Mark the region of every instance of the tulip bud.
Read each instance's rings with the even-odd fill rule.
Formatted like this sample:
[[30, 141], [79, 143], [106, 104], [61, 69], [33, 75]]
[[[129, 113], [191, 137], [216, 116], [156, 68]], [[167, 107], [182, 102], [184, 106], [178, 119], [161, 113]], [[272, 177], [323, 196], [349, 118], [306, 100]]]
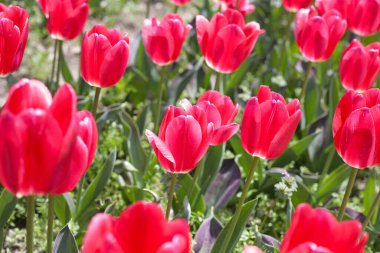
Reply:
[[248, 102], [244, 111], [242, 122], [241, 138], [243, 147], [247, 153], [256, 156], [267, 159], [273, 159], [281, 155], [288, 145], [296, 130], [301, 117], [300, 102], [296, 99], [287, 104], [284, 99], [280, 94], [273, 92], [266, 86], [260, 86], [257, 97], [252, 97]]
[[22, 61], [28, 37], [29, 27], [28, 13], [23, 9], [17, 6], [11, 6], [7, 7], [3, 4], [0, 3], [0, 76], [5, 76], [17, 70], [19, 67]]
[[380, 122], [380, 90], [375, 88], [367, 90], [363, 93], [358, 93], [351, 90], [346, 93], [339, 102], [334, 115], [333, 122], [333, 134], [335, 147], [338, 153], [347, 164], [355, 168], [362, 169], [375, 166], [380, 164], [380, 143], [376, 141], [380, 136], [378, 129]]
[[372, 87], [377, 78], [380, 71], [380, 43], [378, 42], [373, 43], [365, 47], [357, 40], [353, 40], [345, 50], [341, 58], [340, 63], [340, 77], [343, 85], [347, 90], [351, 90], [363, 91], [368, 89]]
[[92, 86], [104, 88], [112, 86], [119, 82], [123, 75], [127, 67], [129, 55], [129, 39], [128, 34], [123, 35], [116, 29], [108, 29], [102, 25], [95, 25], [91, 30], [84, 35], [82, 45], [81, 68], [81, 73], [84, 80]]
[[265, 32], [265, 31], [261, 29], [259, 24], [255, 22], [245, 23], [243, 15], [238, 11], [229, 9], [221, 13], [218, 13], [212, 18], [210, 22], [204, 17], [200, 15], [197, 16], [196, 21], [197, 38], [203, 55], [209, 67], [220, 73], [232, 73], [239, 67], [252, 51], [259, 36]]
[[154, 63], [158, 65], [167, 65], [177, 60], [179, 56], [184, 42], [188, 34], [192, 27], [189, 25], [186, 26], [180, 16], [176, 14], [167, 14], [160, 23], [154, 16], [151, 20], [145, 19], [144, 26], [142, 32], [143, 43], [148, 54], [151, 58]]
[[295, 23], [295, 29], [294, 31], [296, 40], [299, 48], [304, 57], [311, 61], [324, 61], [330, 58], [338, 43], [343, 36], [348, 25], [339, 12], [335, 10], [331, 10], [320, 16], [318, 16], [315, 9], [311, 8], [312, 9], [302, 9], [297, 12]]
[[313, 209], [309, 204], [302, 204], [298, 205], [292, 217], [290, 226], [283, 239], [280, 250], [281, 253], [334, 253], [364, 253], [364, 249], [369, 235], [365, 233], [361, 237], [362, 228], [360, 222], [355, 220], [339, 222], [336, 219], [329, 211], [322, 208], [317, 208]]
[[44, 14], [47, 19], [46, 25], [49, 33], [53, 38], [61, 40], [70, 40], [76, 38], [82, 31], [84, 27], [88, 17], [89, 13], [89, 7], [88, 0], [73, 0], [69, 1], [55, 0], [37, 0], [38, 3]]
[[189, 226], [185, 220], [178, 219], [168, 222], [165, 217], [160, 207], [156, 203], [140, 202], [136, 202], [121, 213], [120, 217], [113, 217], [107, 214], [98, 214], [92, 218], [84, 238], [82, 253], [89, 253], [127, 252], [152, 253], [167, 253], [171, 252], [180, 253], [189, 253], [191, 250], [191, 239]]

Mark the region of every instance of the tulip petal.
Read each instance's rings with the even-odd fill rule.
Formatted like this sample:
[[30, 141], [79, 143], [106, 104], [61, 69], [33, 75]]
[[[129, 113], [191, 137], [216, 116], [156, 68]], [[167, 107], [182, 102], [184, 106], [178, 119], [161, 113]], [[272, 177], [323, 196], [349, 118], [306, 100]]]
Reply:
[[261, 130], [261, 112], [259, 103], [257, 97], [252, 97], [248, 102], [244, 111], [242, 122], [241, 139], [243, 147], [247, 153], [251, 154], [251, 155], [255, 153], [260, 140]]
[[160, 163], [166, 170], [170, 171], [174, 171], [174, 170], [176, 166], [176, 162], [173, 156], [173, 155], [165, 143], [153, 133], [151, 131], [147, 130], [146, 131], [146, 135], [150, 144], [155, 152], [158, 159]]
[[233, 123], [235, 124], [224, 125], [216, 129], [215, 129], [213, 137], [210, 145], [214, 145], [214, 146], [223, 144], [225, 142], [229, 140], [232, 136], [236, 134], [239, 129], [239, 124]]

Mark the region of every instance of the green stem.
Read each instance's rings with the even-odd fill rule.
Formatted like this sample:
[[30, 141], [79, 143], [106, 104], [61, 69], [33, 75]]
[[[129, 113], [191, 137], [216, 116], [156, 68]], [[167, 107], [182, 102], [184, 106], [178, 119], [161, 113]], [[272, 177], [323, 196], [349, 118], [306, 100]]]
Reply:
[[58, 52], [57, 66], [56, 77], [56, 81], [55, 79], [56, 83], [55, 88], [58, 88], [59, 87], [61, 70], [62, 50], [63, 41], [58, 40], [58, 47], [57, 45], [58, 49], [57, 48]]
[[54, 215], [54, 197], [53, 195], [49, 195], [48, 198], [48, 219], [47, 238], [47, 242], [46, 253], [51, 253], [52, 251], [53, 237], [53, 233]]
[[222, 79], [222, 73], [218, 72], [216, 72], [216, 77], [214, 89], [217, 91], [221, 91], [221, 89], [222, 83], [221, 85]]
[[313, 66], [313, 62], [308, 62], [308, 64], [304, 79], [302, 85], [302, 89], [300, 97], [300, 99], [303, 99], [306, 93], [307, 86], [309, 78], [309, 76], [311, 72]]
[[160, 72], [159, 92], [158, 102], [157, 103], [155, 119], [154, 132], [157, 132], [158, 130], [161, 117], [160, 118], [161, 110], [162, 100], [164, 87], [166, 72], [165, 66], [164, 68], [163, 66]]
[[199, 163], [195, 170], [193, 177], [193, 181], [190, 189], [188, 193], [188, 196], [190, 202], [190, 199], [194, 190], [195, 186], [196, 186], [196, 182], [203, 169], [205, 163], [206, 157], [204, 157]]
[[380, 204], [380, 191], [379, 191], [370, 209], [369, 213], [366, 218], [364, 222], [363, 221], [362, 229], [362, 233], [364, 233], [368, 224], [370, 223], [370, 221], [376, 210]]
[[96, 87], [95, 90], [95, 94], [93, 102], [92, 111], [92, 113], [95, 119], [96, 119], [96, 117], [99, 101], [101, 90], [101, 88], [100, 87]]
[[149, 18], [150, 14], [151, 5], [153, 0], [147, 0], [146, 9], [145, 17], [148, 18]]
[[35, 196], [31, 195], [33, 196], [30, 196], [26, 197], [27, 211], [27, 221], [26, 228], [27, 232], [26, 237], [26, 252], [29, 253], [33, 253], [33, 243], [34, 225], [35, 205]]
[[348, 184], [346, 188], [345, 194], [339, 210], [338, 216], [338, 220], [341, 221], [342, 221], [347, 204], [353, 188], [356, 178], [358, 171], [358, 169], [354, 168], [352, 168]]
[[54, 52], [52, 68], [50, 80], [50, 87], [51, 89], [54, 82], [54, 78], [56, 63], [57, 58], [58, 44], [58, 40], [55, 40], [54, 43]]
[[166, 212], [166, 219], [168, 220], [169, 218], [172, 205], [174, 194], [177, 177], [177, 174], [173, 173], [171, 179], [170, 185], [169, 192], [168, 202]]
[[179, 7], [178, 5], [174, 5], [173, 12], [174, 13], [178, 13]]
[[247, 198], [248, 192], [253, 180], [256, 169], [260, 159], [259, 157], [253, 157], [252, 165], [245, 183], [243, 189], [242, 194], [238, 203], [238, 205], [234, 215], [232, 218], [231, 225], [226, 236], [221, 248], [223, 248], [222, 249], [221, 253], [228, 253], [228, 245], [231, 239], [232, 235], [234, 231], [243, 207], [244, 202], [245, 204], [245, 199]]

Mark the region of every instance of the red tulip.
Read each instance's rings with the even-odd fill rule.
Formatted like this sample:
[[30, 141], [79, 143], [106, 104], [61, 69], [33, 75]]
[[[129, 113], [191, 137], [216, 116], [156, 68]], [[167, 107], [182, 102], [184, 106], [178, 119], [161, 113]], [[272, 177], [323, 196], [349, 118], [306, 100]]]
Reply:
[[335, 147], [338, 153], [347, 164], [355, 168], [361, 169], [378, 165], [380, 164], [380, 144], [377, 140], [380, 136], [379, 128], [380, 120], [380, 89], [370, 89], [361, 94], [351, 90], [346, 93], [339, 102], [334, 115], [333, 122], [333, 134]]
[[280, 94], [273, 92], [266, 86], [261, 85], [256, 97], [252, 97], [248, 102], [244, 111], [242, 122], [241, 136], [243, 147], [249, 154], [267, 159], [273, 159], [281, 155], [288, 145], [295, 132], [301, 117], [300, 102], [296, 99], [287, 104]]
[[82, 46], [81, 69], [83, 79], [92, 86], [104, 88], [112, 86], [119, 82], [123, 75], [127, 67], [129, 55], [129, 39], [128, 34], [123, 35], [116, 29], [108, 29], [102, 25], [95, 25], [91, 30], [84, 34]]
[[191, 1], [192, 0], [171, 0], [172, 3], [176, 5], [183, 5]]
[[296, 12], [301, 9], [303, 8], [307, 8], [312, 2], [312, 0], [283, 0], [283, 6], [287, 11]]
[[343, 18], [347, 19], [348, 24], [348, 28], [353, 32], [360, 36], [365, 36], [372, 35], [376, 33], [380, 30], [380, 0], [317, 0], [316, 4], [319, 14], [323, 14], [329, 10], [333, 9], [337, 10], [341, 13]]
[[315, 9], [311, 8], [312, 9], [302, 9], [297, 12], [295, 23], [295, 37], [299, 48], [304, 57], [311, 61], [325, 61], [331, 56], [339, 41], [343, 36], [347, 28], [347, 24], [338, 11], [334, 10], [330, 10], [321, 16], [318, 16]]
[[340, 76], [343, 86], [347, 89], [362, 91], [366, 90], [372, 87], [377, 78], [380, 71], [380, 42], [373, 43], [365, 47], [357, 40], [353, 40], [345, 50], [341, 58], [340, 63]]
[[245, 16], [255, 11], [255, 6], [252, 4], [251, 4], [249, 0], [219, 0], [221, 6], [223, 10], [231, 9], [235, 9], [239, 11], [244, 16]]
[[70, 85], [63, 85], [57, 92], [53, 100], [48, 90], [40, 81], [23, 79], [11, 88], [8, 98], [0, 115], [0, 163], [0, 181], [7, 190], [17, 195], [60, 194], [71, 191], [88, 168], [93, 158], [96, 149], [97, 133], [95, 122], [89, 113], [76, 111], [76, 94]]
[[255, 246], [246, 246], [243, 253], [263, 253], [263, 251], [257, 247]]
[[206, 153], [213, 136], [214, 128], [212, 123], [208, 123], [206, 113], [198, 107], [194, 107], [190, 112], [186, 112], [178, 107], [170, 106], [166, 111], [161, 124], [158, 138], [155, 134], [148, 130], [145, 132], [150, 144], [153, 148], [161, 165], [168, 171], [174, 173], [185, 173], [193, 170]]
[[23, 9], [17, 6], [11, 6], [7, 7], [3, 4], [0, 3], [0, 76], [5, 76], [17, 70], [19, 67], [22, 61], [28, 37], [29, 27], [28, 13]]
[[163, 19], [161, 23], [153, 16], [152, 20], [146, 19], [142, 31], [142, 36], [144, 45], [147, 52], [151, 58], [153, 62], [159, 65], [167, 65], [177, 60], [181, 51], [182, 46], [188, 34], [192, 27], [189, 25], [186, 26], [180, 16], [176, 14], [167, 14]]
[[296, 209], [291, 221], [291, 225], [285, 235], [280, 248], [280, 253], [364, 253], [364, 249], [368, 236], [366, 232], [360, 240], [361, 228], [361, 224], [357, 221], [350, 221], [338, 222], [334, 216], [326, 210], [321, 208], [312, 209], [309, 204], [300, 204]]
[[185, 220], [179, 219], [167, 222], [161, 209], [156, 203], [141, 202], [137, 202], [123, 211], [119, 217], [113, 217], [107, 214], [97, 214], [91, 221], [87, 230], [83, 243], [83, 253], [149, 253], [190, 253], [191, 241], [189, 226]]
[[37, 0], [40, 7], [42, 11], [47, 19], [47, 23], [46, 25], [49, 33], [53, 38], [61, 40], [70, 40], [76, 38], [82, 31], [87, 20], [89, 13], [89, 9], [88, 0]]
[[[232, 101], [228, 96], [224, 96], [220, 93], [216, 91], [206, 91], [198, 100], [196, 107], [198, 107], [205, 112], [207, 117], [207, 121], [213, 123], [214, 129], [214, 133], [210, 145], [218, 145], [222, 144], [230, 139], [239, 129], [239, 124], [233, 123], [239, 109], [239, 105], [234, 105]], [[186, 99], [180, 101], [185, 110], [189, 112], [194, 111], [193, 107], [190, 102]]]
[[252, 51], [259, 36], [266, 31], [261, 29], [259, 24], [255, 22], [245, 23], [243, 15], [238, 11], [229, 9], [221, 13], [218, 13], [212, 18], [210, 22], [204, 17], [200, 15], [197, 16], [196, 22], [197, 38], [203, 55], [208, 65], [215, 70], [222, 73], [231, 73], [235, 71], [249, 55]]

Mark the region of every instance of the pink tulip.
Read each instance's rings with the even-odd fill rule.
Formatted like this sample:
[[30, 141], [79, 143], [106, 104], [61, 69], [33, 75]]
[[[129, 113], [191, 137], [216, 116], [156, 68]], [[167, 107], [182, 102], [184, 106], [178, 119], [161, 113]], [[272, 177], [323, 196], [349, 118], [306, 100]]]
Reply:
[[283, 7], [288, 11], [292, 12], [296, 12], [301, 9], [303, 8], [307, 8], [312, 2], [312, 0], [283, 0]]
[[255, 11], [255, 6], [249, 2], [251, 1], [249, 0], [219, 0], [221, 6], [223, 10], [231, 9], [235, 9], [239, 11], [244, 16], [245, 16]]

